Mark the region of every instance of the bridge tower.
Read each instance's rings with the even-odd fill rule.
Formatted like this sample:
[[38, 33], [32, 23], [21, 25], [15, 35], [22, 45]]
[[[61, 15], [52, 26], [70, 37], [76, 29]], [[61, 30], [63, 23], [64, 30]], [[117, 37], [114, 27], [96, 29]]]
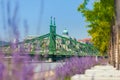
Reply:
[[54, 19], [54, 23], [52, 25], [52, 18], [51, 16], [51, 20], [50, 23], [51, 21], [50, 26], [50, 37], [49, 50], [51, 54], [55, 54], [56, 50], [56, 30], [55, 17]]

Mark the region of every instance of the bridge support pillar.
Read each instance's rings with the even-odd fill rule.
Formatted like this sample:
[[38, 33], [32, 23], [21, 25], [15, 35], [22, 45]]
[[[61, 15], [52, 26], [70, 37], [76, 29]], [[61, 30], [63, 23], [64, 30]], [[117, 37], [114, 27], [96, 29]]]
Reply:
[[54, 19], [54, 24], [52, 24], [52, 16], [51, 18], [50, 31], [50, 37], [49, 50], [51, 54], [55, 54], [56, 50], [56, 31], [55, 18]]

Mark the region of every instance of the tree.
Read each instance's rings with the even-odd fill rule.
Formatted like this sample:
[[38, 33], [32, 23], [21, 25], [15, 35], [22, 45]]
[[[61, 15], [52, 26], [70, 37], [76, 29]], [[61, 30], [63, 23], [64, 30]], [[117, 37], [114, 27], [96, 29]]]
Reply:
[[118, 69], [120, 69], [120, 8], [119, 3], [120, 5], [120, 0], [114, 0], [115, 2], [114, 1], [115, 5], [115, 32], [116, 30], [115, 37], [116, 35], [116, 40], [113, 41], [115, 41], [114, 44], [116, 45], [115, 48], [115, 67]]
[[88, 33], [91, 35], [93, 44], [96, 46], [99, 51], [100, 51], [101, 55], [105, 55], [105, 53], [107, 53], [109, 46], [109, 44], [111, 40], [111, 28], [114, 24], [115, 17], [114, 8], [114, 0], [98, 0], [94, 2], [93, 9], [91, 10], [88, 8], [86, 6], [89, 1], [90, 0], [84, 0], [84, 2], [78, 7], [78, 11], [80, 11], [86, 19], [86, 22], [88, 22], [88, 26], [87, 27], [89, 28]]

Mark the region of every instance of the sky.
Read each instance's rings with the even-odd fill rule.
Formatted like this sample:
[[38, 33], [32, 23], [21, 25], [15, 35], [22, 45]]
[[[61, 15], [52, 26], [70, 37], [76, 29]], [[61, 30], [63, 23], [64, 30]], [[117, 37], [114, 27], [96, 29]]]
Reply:
[[[62, 35], [63, 30], [66, 28], [68, 30], [69, 34], [71, 37], [75, 37], [77, 39], [81, 39], [90, 37], [87, 32], [88, 28], [86, 28], [87, 22], [86, 24], [85, 19], [80, 12], [77, 11], [78, 6], [83, 2], [83, 0], [10, 0], [11, 6], [11, 16], [14, 14], [12, 13], [14, 10], [15, 2], [18, 1], [19, 5], [18, 12], [18, 18], [19, 24], [18, 22], [19, 27], [18, 28], [20, 35], [20, 40], [22, 40], [27, 36], [41, 36], [41, 35], [49, 33], [50, 18], [51, 16], [55, 17], [56, 21], [56, 25], [57, 33], [58, 34]], [[3, 23], [3, 15], [4, 13], [4, 16], [7, 17], [6, 7], [3, 9], [3, 8], [0, 4], [0, 35], [1, 33], [0, 38], [2, 40], [10, 40], [8, 39], [12, 36], [7, 36], [11, 33], [9, 32], [6, 31], [8, 30], [4, 30]], [[92, 9], [92, 5], [94, 1], [95, 0], [90, 0], [89, 4], [88, 5], [89, 8]], [[4, 2], [4, 7], [6, 4], [7, 0], [0, 0], [0, 3]], [[24, 27], [25, 23], [26, 20], [27, 24], [27, 29]], [[4, 10], [5, 14], [4, 12], [3, 14], [3, 10]]]

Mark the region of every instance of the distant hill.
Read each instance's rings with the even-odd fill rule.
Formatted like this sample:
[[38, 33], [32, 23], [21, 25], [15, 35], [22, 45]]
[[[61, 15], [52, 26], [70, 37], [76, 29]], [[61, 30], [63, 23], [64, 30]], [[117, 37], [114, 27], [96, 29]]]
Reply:
[[8, 45], [10, 42], [2, 41], [0, 41], [0, 46]]

